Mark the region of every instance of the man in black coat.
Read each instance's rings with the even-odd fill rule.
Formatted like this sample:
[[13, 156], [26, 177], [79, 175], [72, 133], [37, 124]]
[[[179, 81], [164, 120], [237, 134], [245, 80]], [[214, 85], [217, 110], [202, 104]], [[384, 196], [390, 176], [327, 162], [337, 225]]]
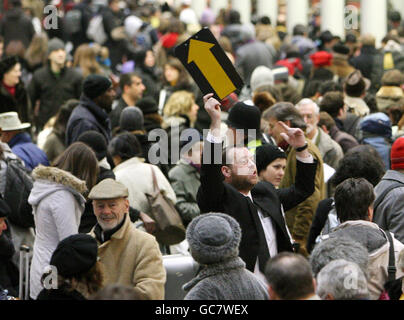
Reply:
[[115, 96], [115, 92], [109, 79], [104, 76], [96, 75], [89, 75], [85, 80], [83, 84], [83, 93], [80, 99], [80, 103], [73, 111], [68, 121], [66, 131], [66, 146], [78, 140], [79, 136], [84, 132], [92, 130], [96, 131], [102, 134], [107, 142], [108, 144], [111, 139], [111, 126], [108, 114], [111, 110], [112, 103]]
[[[307, 150], [307, 143], [302, 130], [290, 128], [282, 122], [278, 124], [284, 128], [283, 136], [291, 146], [297, 149], [297, 166], [296, 183], [289, 188], [277, 190], [270, 184], [266, 182], [258, 182], [257, 170], [253, 156], [247, 148], [235, 146], [227, 147], [222, 158], [222, 146], [220, 134], [220, 128], [221, 116], [220, 103], [210, 94], [204, 97], [206, 110], [211, 118], [210, 130], [205, 142], [203, 159], [201, 171], [201, 185], [198, 191], [197, 199], [201, 212], [223, 212], [235, 218], [240, 224], [242, 231], [242, 237], [240, 247], [240, 257], [245, 261], [247, 268], [257, 274], [264, 273], [267, 260], [281, 251], [293, 251], [293, 241], [286, 226], [283, 211], [291, 209], [304, 200], [314, 192], [314, 180], [316, 169], [316, 162]], [[223, 157], [224, 162], [220, 163]]]
[[[60, 39], [54, 38], [48, 42], [48, 63], [43, 67], [34, 72], [31, 82], [28, 87], [28, 92], [33, 106], [35, 106], [35, 111], [37, 131], [40, 131], [49, 119], [56, 114], [64, 102], [70, 99], [79, 99], [81, 93], [82, 77], [77, 71], [72, 68], [65, 67], [66, 57], [66, 52], [64, 48], [64, 44]], [[39, 108], [35, 105], [39, 99]]]

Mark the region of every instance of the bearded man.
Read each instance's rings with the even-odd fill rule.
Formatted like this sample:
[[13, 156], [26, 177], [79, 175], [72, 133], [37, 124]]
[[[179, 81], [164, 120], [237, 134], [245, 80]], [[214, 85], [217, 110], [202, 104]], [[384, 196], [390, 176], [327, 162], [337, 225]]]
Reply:
[[239, 254], [246, 264], [246, 268], [262, 278], [267, 260], [282, 251], [293, 251], [293, 242], [284, 219], [283, 208], [287, 210], [294, 207], [311, 195], [314, 190], [314, 181], [317, 163], [307, 150], [307, 143], [302, 129], [291, 128], [282, 122], [277, 123], [283, 130], [282, 135], [291, 146], [296, 149], [296, 184], [287, 189], [276, 189], [268, 182], [258, 180], [257, 170], [253, 155], [246, 147], [237, 145], [229, 146], [222, 153], [222, 139], [220, 133], [221, 114], [220, 103], [211, 94], [204, 96], [205, 108], [211, 119], [210, 130], [204, 143], [204, 152], [201, 170], [201, 185], [198, 191], [197, 200], [202, 213], [211, 212], [223, 212], [235, 218], [240, 225], [242, 232]]

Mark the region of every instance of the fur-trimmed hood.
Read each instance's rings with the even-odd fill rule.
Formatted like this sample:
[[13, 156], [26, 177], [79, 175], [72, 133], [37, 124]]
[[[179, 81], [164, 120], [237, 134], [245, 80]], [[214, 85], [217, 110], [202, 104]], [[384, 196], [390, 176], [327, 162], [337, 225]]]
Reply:
[[67, 190], [71, 192], [79, 203], [84, 205], [85, 199], [82, 194], [87, 191], [86, 182], [79, 179], [67, 171], [54, 167], [46, 167], [41, 165], [33, 170], [32, 175], [35, 180], [29, 199], [29, 203], [34, 206], [38, 204], [42, 199], [54, 192], [61, 190]]
[[403, 97], [404, 97], [404, 93], [402, 89], [400, 87], [392, 86], [382, 86], [379, 90], [376, 95], [377, 98], [386, 98], [397, 99], [397, 100]]

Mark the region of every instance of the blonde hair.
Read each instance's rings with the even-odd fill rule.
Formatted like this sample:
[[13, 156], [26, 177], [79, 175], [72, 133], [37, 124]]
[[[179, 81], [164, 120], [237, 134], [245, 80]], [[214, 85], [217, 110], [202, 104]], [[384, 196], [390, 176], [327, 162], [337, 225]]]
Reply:
[[96, 50], [95, 50], [87, 44], [82, 44], [77, 48], [75, 52], [74, 57], [73, 67], [79, 67], [82, 71], [84, 79], [91, 74], [103, 74], [102, 68], [96, 59]]
[[168, 117], [173, 116], [178, 116], [182, 114], [188, 114], [192, 107], [195, 101], [194, 95], [191, 93], [187, 91], [181, 90], [183, 91], [178, 91], [172, 94], [168, 100], [164, 108], [164, 116]]

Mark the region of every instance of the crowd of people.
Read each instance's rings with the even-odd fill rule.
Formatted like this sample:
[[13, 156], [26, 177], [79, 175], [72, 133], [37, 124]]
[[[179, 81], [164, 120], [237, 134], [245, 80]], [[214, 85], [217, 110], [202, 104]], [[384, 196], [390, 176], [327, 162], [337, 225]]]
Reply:
[[[241, 24], [239, 11], [225, 7], [216, 15], [208, 4], [198, 20], [189, 0], [182, 0], [178, 8], [152, 1], [90, 0], [56, 2], [58, 29], [46, 27], [42, 0], [9, 0], [0, 20], [0, 296], [20, 296], [20, 247], [23, 243], [31, 248], [29, 276], [29, 299], [40, 300], [113, 299], [162, 300], [169, 296], [168, 274], [163, 261], [168, 256], [191, 257], [198, 265], [198, 272], [182, 288], [186, 300], [276, 300], [280, 299], [329, 300], [373, 300], [404, 299], [404, 89], [404, 22], [397, 11], [389, 15], [389, 31], [378, 47], [373, 35], [350, 31], [344, 39], [320, 28], [316, 18], [310, 26], [296, 25], [288, 35], [284, 22], [271, 23], [270, 18], [255, 16], [251, 24]], [[210, 29], [244, 81], [244, 85], [219, 102], [210, 94], [204, 95], [173, 52], [175, 48], [202, 27]], [[166, 243], [157, 236], [161, 223], [155, 214], [156, 190], [179, 214], [183, 236], [177, 243]], [[353, 279], [356, 285], [347, 285], [347, 279]]]

